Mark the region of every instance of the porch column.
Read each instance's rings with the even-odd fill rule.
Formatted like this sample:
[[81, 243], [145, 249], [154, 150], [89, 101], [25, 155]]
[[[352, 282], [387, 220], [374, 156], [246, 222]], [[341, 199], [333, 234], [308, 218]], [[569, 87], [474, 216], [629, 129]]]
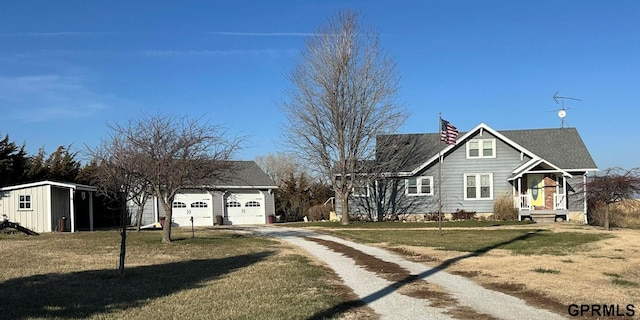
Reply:
[[70, 232], [75, 232], [75, 214], [74, 201], [74, 197], [75, 189], [71, 188], [69, 190], [70, 207], [69, 205], [70, 210], [69, 211], [70, 216], [71, 230]]
[[90, 231], [93, 231], [94, 229], [94, 221], [93, 202], [93, 193], [92, 191], [88, 191], [89, 193], [89, 215]]

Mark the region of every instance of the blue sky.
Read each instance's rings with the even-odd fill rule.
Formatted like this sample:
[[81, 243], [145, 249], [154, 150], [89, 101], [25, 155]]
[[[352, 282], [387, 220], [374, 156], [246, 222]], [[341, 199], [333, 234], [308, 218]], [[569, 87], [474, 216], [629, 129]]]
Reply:
[[437, 132], [439, 112], [463, 132], [483, 122], [498, 130], [561, 127], [553, 93], [582, 100], [565, 100], [566, 125], [577, 128], [600, 169], [617, 166], [625, 168], [640, 167], [639, 129], [640, 101], [640, 2], [629, 0], [607, 1], [490, 1], [421, 1], [417, 0], [273, 1], [56, 1], [6, 0], [0, 4], [0, 131], [19, 143], [25, 143], [31, 153], [44, 146], [48, 153], [60, 145], [72, 145], [76, 150], [95, 145], [107, 135], [107, 123], [121, 123], [143, 112], [189, 114], [204, 117], [227, 128], [227, 133], [248, 136], [247, 145], [236, 157], [247, 160], [283, 149], [281, 135], [284, 118], [277, 107], [288, 84], [285, 77], [303, 47], [305, 38], [340, 9], [355, 9], [380, 32], [382, 45], [396, 60], [402, 80], [398, 99], [412, 114], [400, 133]]

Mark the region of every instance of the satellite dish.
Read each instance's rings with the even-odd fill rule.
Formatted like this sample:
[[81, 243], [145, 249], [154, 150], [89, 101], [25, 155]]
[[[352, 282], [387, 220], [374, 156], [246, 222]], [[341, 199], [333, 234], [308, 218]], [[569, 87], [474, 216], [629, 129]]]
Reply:
[[562, 120], [563, 119], [566, 117], [566, 110], [562, 109], [560, 109], [557, 114], [558, 114], [558, 118], [559, 116]]

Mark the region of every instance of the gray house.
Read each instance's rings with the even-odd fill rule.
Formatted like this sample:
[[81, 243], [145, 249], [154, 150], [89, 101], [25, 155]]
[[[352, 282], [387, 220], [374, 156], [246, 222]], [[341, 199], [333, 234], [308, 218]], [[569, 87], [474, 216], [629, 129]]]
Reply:
[[[172, 205], [172, 222], [174, 226], [191, 226], [193, 221], [193, 226], [212, 226], [220, 222], [216, 216], [221, 216], [223, 225], [266, 224], [275, 213], [274, 191], [277, 187], [274, 181], [253, 161], [232, 161], [233, 173], [225, 177], [206, 185], [182, 190], [177, 194]], [[142, 225], [158, 226], [160, 222], [167, 215], [156, 197], [151, 197], [145, 204], [142, 219]], [[132, 221], [136, 221], [137, 208], [133, 203], [129, 203], [129, 210], [132, 214]]]
[[[512, 198], [520, 219], [550, 217], [563, 220], [586, 221], [586, 201], [584, 185], [588, 173], [598, 169], [576, 129], [572, 128], [497, 131], [482, 123], [466, 133], [460, 133], [455, 144], [449, 145], [440, 141], [440, 133], [384, 135], [378, 137], [376, 157], [379, 167], [370, 167], [353, 192], [349, 200], [350, 213], [374, 220], [384, 219], [393, 216], [405, 215], [414, 220], [420, 220], [425, 214], [436, 213], [440, 207], [445, 214], [459, 210], [470, 211], [485, 215], [492, 214], [495, 200], [504, 197]], [[341, 205], [335, 206], [340, 214]]]

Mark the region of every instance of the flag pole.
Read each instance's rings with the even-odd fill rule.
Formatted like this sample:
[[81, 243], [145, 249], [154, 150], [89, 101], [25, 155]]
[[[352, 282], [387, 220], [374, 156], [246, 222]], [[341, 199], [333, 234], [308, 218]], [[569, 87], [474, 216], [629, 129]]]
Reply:
[[[442, 236], [442, 188], [441, 190], [442, 182], [442, 158], [441, 151], [442, 149], [439, 141], [438, 151], [439, 149], [438, 158], [438, 197], [438, 232], [439, 236]], [[441, 135], [443, 130], [442, 125], [442, 119], [440, 111], [438, 115], [439, 116], [438, 125], [439, 131], [439, 135]], [[442, 138], [437, 140], [442, 141]]]

